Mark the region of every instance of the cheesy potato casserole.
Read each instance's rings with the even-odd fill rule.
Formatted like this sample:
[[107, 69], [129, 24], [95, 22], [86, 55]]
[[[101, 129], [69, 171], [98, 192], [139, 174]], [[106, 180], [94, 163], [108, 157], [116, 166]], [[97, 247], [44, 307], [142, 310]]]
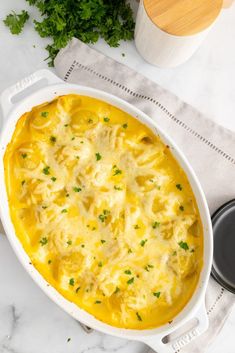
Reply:
[[33, 108], [18, 120], [12, 139], [7, 147], [4, 158], [5, 176], [11, 218], [17, 235], [32, 263], [46, 280], [67, 299], [105, 323], [118, 327], [133, 329], [144, 329], [157, 327], [171, 321], [189, 301], [196, 287], [202, 266], [203, 248], [203, 231], [198, 209], [192, 190], [184, 172], [172, 155], [169, 146], [165, 145], [157, 135], [136, 119], [112, 105], [90, 97], [70, 94]]

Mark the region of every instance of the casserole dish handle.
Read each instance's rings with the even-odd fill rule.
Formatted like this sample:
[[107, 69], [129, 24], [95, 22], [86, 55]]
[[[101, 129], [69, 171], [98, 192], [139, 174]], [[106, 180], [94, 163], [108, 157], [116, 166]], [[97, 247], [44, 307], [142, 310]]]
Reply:
[[18, 102], [24, 98], [22, 92], [22, 96], [19, 100], [14, 102], [13, 98], [20, 93], [29, 88], [38, 82], [44, 80], [46, 81], [44, 85], [45, 86], [49, 85], [54, 84], [62, 83], [63, 81], [58, 77], [50, 71], [45, 69], [44, 69], [37, 71], [27, 77], [24, 78], [12, 86], [3, 91], [0, 97], [0, 101], [3, 114], [3, 119], [7, 119], [6, 118], [8, 114]]
[[168, 334], [161, 334], [153, 336], [143, 341], [148, 345], [155, 351], [158, 353], [175, 353], [179, 352], [181, 348], [182, 348], [191, 342], [206, 331], [208, 329], [209, 323], [208, 316], [206, 310], [204, 302], [203, 304], [196, 313], [193, 317], [197, 320], [197, 325], [192, 328], [188, 330], [186, 329], [184, 333], [181, 332], [176, 338], [170, 339], [170, 337], [167, 343], [163, 342], [165, 337], [175, 333], [179, 328], [168, 332]]

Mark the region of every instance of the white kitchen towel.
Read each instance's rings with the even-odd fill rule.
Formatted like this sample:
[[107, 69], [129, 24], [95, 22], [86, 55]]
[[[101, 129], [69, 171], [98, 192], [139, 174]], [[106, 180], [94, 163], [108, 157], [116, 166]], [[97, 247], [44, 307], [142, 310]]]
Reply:
[[[127, 101], [141, 110], [157, 122], [175, 141], [184, 153], [194, 169], [200, 181], [205, 192], [211, 213], [215, 211], [219, 206], [235, 197], [235, 134], [214, 123], [206, 118], [191, 106], [182, 101], [172, 94], [145, 77], [131, 69], [111, 59], [92, 49], [77, 39], [73, 39], [68, 46], [60, 51], [55, 60], [55, 67], [58, 74], [64, 81], [88, 86], [109, 92]], [[206, 297], [206, 304], [210, 325], [208, 331], [179, 352], [202, 353], [220, 331], [235, 301], [235, 296], [223, 288], [211, 278], [208, 287]]]

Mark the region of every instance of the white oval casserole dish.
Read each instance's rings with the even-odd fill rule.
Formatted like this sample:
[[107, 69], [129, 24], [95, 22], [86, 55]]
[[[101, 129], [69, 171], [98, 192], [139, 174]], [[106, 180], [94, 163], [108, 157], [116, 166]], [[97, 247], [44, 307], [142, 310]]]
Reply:
[[[199, 182], [195, 174], [190, 165], [180, 150], [166, 133], [161, 130], [154, 121], [145, 114], [130, 104], [108, 93], [91, 88], [72, 84], [66, 84], [48, 70], [41, 70], [24, 79], [12, 87], [3, 92], [1, 96], [1, 102], [4, 119], [4, 125], [1, 132], [0, 139], [0, 181], [1, 185], [0, 192], [0, 214], [2, 222], [8, 238], [17, 256], [27, 271], [35, 281], [48, 296], [75, 319], [88, 326], [105, 333], [127, 339], [140, 341], [145, 343], [160, 353], [174, 352], [190, 342], [196, 337], [206, 331], [208, 327], [208, 320], [205, 308], [205, 293], [209, 278], [211, 269], [213, 250], [213, 245], [212, 230], [210, 216], [206, 200]], [[11, 221], [4, 177], [4, 171], [3, 158], [7, 144], [10, 142], [17, 122], [21, 115], [35, 106], [53, 99], [57, 96], [72, 93], [90, 96], [107, 102], [121, 109], [139, 120], [157, 134], [159, 134], [164, 143], [170, 146], [172, 153], [187, 175], [197, 202], [203, 226], [204, 234], [204, 249], [203, 266], [197, 287], [192, 297], [185, 307], [175, 318], [173, 322], [154, 329], [142, 330], [134, 330], [117, 328], [104, 323], [94, 317], [74, 304], [67, 300], [52, 287], [47, 282], [31, 264], [28, 256], [15, 233], [14, 227]], [[12, 103], [12, 98], [20, 92], [33, 85], [42, 79], [47, 80], [47, 86], [27, 96], [19, 102], [15, 104]], [[165, 336], [169, 335], [193, 318], [197, 318], [197, 323], [195, 328], [191, 328], [179, 336], [167, 342], [162, 340]]]

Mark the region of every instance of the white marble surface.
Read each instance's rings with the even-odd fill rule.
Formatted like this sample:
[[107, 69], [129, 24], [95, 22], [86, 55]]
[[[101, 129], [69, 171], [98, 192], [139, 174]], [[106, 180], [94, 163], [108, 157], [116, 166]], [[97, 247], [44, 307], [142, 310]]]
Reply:
[[[147, 353], [147, 347], [139, 343], [121, 340], [95, 332], [87, 334], [80, 328], [79, 324], [65, 313], [47, 298], [26, 273], [16, 258], [6, 238], [0, 235], [0, 353], [81, 353], [85, 352], [96, 353], [106, 352], [111, 353]], [[190, 61], [175, 69], [165, 70], [156, 68], [144, 62], [137, 53], [133, 43], [122, 43], [119, 48], [111, 49], [102, 41], [95, 45], [97, 49], [119, 61], [137, 70], [176, 94], [182, 99], [193, 105], [213, 120], [235, 132], [235, 7], [222, 13], [215, 27], [201, 47]], [[32, 23], [28, 23], [22, 35], [18, 37], [10, 35], [2, 23], [2, 19], [13, 9], [17, 11], [28, 7], [23, 0], [1, 0], [0, 5], [0, 91], [36, 70], [47, 66], [43, 60], [47, 55], [43, 48], [49, 40], [39, 38], [32, 28]], [[235, 329], [235, 310], [233, 310], [222, 331], [206, 353], [235, 353], [233, 336]], [[32, 8], [28, 8], [30, 13], [37, 16]], [[121, 54], [125, 52], [125, 58]]]

